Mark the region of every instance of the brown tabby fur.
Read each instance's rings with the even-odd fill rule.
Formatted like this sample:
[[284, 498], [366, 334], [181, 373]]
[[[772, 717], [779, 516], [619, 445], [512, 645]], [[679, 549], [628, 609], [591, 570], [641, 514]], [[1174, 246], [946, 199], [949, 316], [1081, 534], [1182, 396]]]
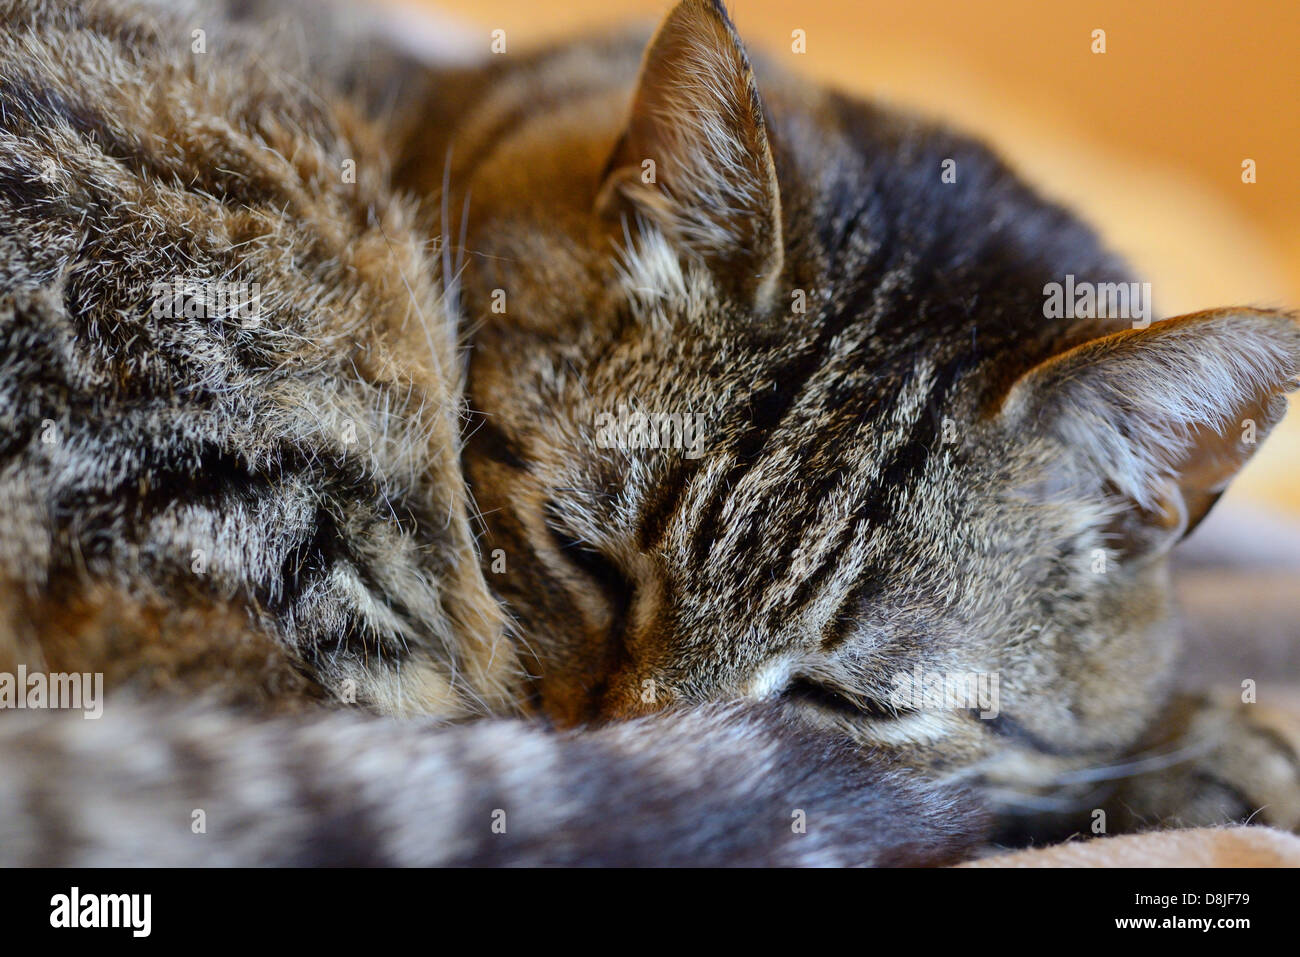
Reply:
[[[103, 671], [120, 698], [167, 690], [265, 710], [347, 703], [392, 715], [528, 715], [567, 728], [642, 717], [596, 746], [506, 721], [420, 751], [421, 731], [317, 717], [286, 725], [200, 715], [165, 732], [175, 752], [205, 751], [201, 730], [250, 740], [251, 760], [225, 745], [195, 760], [212, 774], [289, 776], [312, 795], [356, 746], [399, 776], [375, 792], [344, 775], [324, 800], [304, 802], [282, 860], [340, 836], [339, 808], [377, 814], [368, 856], [349, 844], [337, 859], [370, 862], [654, 862], [653, 813], [610, 824], [606, 847], [588, 847], [555, 821], [509, 852], [422, 834], [400, 778], [460, 781], [475, 822], [513, 777], [491, 762], [515, 754], [526, 802], [558, 800], [526, 773], [536, 749], [561, 748], [560, 768], [590, 800], [630, 799], [649, 773], [664, 821], [720, 836], [731, 805], [771, 844], [744, 854], [693, 839], [680, 846], [733, 863], [931, 863], [967, 853], [981, 826], [948, 785], [971, 786], [1016, 837], [1085, 829], [1103, 805], [1133, 824], [1258, 819], [1300, 827], [1295, 751], [1254, 708], [1169, 698], [1175, 644], [1164, 559], [1253, 450], [1239, 439], [1244, 418], [1266, 435], [1300, 369], [1300, 326], [1286, 313], [1241, 309], [1198, 314], [1135, 330], [1123, 321], [1044, 319], [1045, 283], [1133, 279], [1070, 215], [1036, 197], [982, 146], [751, 63], [720, 4], [683, 0], [652, 39], [596, 40], [462, 68], [353, 64], [324, 78], [213, 14], [160, 15], [120, 3], [0, 2], [0, 526], [0, 669]], [[150, 310], [152, 283], [176, 277], [261, 282], [263, 315], [251, 325], [230, 315], [161, 322]], [[897, 676], [914, 670], [1000, 676], [1000, 713], [901, 707], [889, 697]], [[701, 417], [703, 449], [605, 447], [598, 423], [621, 409]], [[50, 779], [68, 732], [44, 732], [50, 762], [28, 762], [35, 788], [68, 778], [137, 803], [140, 792], [183, 808], [196, 785], [92, 768]], [[829, 808], [818, 844], [786, 841], [792, 802], [808, 798]], [[674, 734], [714, 741], [720, 761], [711, 777], [672, 759]], [[60, 844], [65, 860], [113, 861], [117, 839], [86, 833]], [[744, 804], [746, 740], [774, 780], [771, 802]], [[316, 767], [278, 769], [275, 757], [331, 735]], [[229, 836], [228, 859], [268, 862], [266, 844]], [[122, 704], [123, 741], [147, 739], [151, 721]], [[781, 790], [806, 754], [811, 796]], [[758, 698], [779, 712], [716, 709], [711, 701]], [[188, 862], [179, 837], [140, 859]], [[915, 830], [889, 837], [862, 824], [904, 817]], [[851, 794], [823, 756], [864, 777]], [[207, 26], [208, 52], [191, 52], [192, 25]], [[478, 777], [457, 760], [490, 748]], [[29, 840], [18, 859], [43, 859]]]

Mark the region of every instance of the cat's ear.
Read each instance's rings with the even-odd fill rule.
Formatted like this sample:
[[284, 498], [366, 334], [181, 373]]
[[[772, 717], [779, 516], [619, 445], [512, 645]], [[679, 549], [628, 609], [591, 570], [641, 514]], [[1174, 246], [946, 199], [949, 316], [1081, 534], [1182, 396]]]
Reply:
[[595, 208], [604, 217], [635, 210], [659, 227], [683, 253], [701, 258], [734, 294], [757, 299], [766, 297], [781, 269], [783, 254], [780, 197], [761, 99], [749, 61], [720, 0], [683, 0], [668, 16], [646, 50], [627, 125], [609, 161]]
[[1014, 434], [1052, 433], [1064, 446], [1064, 456], [1048, 468], [1056, 473], [1048, 482], [1058, 490], [1083, 483], [1106, 488], [1122, 505], [1112, 531], [1122, 552], [1159, 555], [1199, 523], [1286, 409], [1285, 392], [1297, 387], [1300, 370], [1300, 322], [1283, 312], [1228, 310], [1194, 314], [1092, 340], [1043, 362], [1020, 378], [1006, 395], [1001, 414]]

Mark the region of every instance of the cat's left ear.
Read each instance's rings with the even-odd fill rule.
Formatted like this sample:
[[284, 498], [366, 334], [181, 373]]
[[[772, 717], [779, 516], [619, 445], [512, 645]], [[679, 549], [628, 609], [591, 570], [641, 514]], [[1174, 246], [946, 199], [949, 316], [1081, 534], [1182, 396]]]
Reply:
[[1119, 507], [1112, 530], [1116, 546], [1129, 555], [1160, 555], [1196, 526], [1286, 410], [1285, 392], [1296, 388], [1300, 372], [1300, 322], [1287, 313], [1242, 309], [1199, 313], [1112, 334], [1077, 346], [1036, 366], [1015, 383], [1003, 402], [1001, 416], [1013, 435], [1052, 435], [1060, 445], [1043, 480], [1056, 489], [1085, 487], [1106, 489]]
[[684, 0], [667, 17], [645, 53], [628, 123], [608, 163], [595, 208], [604, 217], [635, 210], [659, 227], [683, 254], [702, 259], [730, 293], [752, 302], [767, 298], [781, 269], [783, 257], [781, 206], [776, 172], [768, 139], [764, 110], [749, 61], [720, 0]]

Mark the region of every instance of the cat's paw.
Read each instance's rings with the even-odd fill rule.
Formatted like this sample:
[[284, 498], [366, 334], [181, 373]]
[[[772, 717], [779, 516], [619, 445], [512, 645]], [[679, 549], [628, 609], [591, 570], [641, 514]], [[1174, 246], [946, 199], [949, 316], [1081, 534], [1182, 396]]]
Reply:
[[1172, 709], [1159, 743], [1146, 752], [1177, 760], [1158, 773], [1143, 774], [1126, 781], [1116, 803], [1127, 829], [1159, 825], [1191, 827], [1250, 822], [1300, 832], [1300, 707], [1244, 703], [1234, 698], [1207, 697], [1180, 701]]
[[1218, 741], [1217, 745], [1200, 767], [1200, 772], [1222, 786], [1235, 789], [1247, 803], [1252, 820], [1291, 831], [1300, 831], [1300, 710], [1260, 704], [1225, 703], [1207, 709], [1198, 716], [1195, 732], [1205, 739]]

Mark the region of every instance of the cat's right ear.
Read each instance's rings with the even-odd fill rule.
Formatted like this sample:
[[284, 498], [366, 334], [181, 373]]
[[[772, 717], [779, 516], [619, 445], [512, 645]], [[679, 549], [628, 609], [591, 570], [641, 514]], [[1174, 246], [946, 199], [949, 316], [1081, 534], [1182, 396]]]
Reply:
[[1059, 444], [1041, 479], [1055, 497], [1100, 489], [1109, 498], [1115, 517], [1110, 531], [1115, 547], [1123, 554], [1141, 556], [1161, 555], [1199, 523], [1286, 409], [1285, 393], [1300, 384], [1300, 321], [1286, 313], [1242, 309], [1199, 313], [1109, 335], [1072, 348], [1036, 366], [1014, 383], [1002, 405], [1001, 416], [1011, 434], [1027, 438], [1050, 434]]
[[749, 61], [720, 0], [684, 0], [668, 15], [646, 51], [626, 127], [609, 160], [596, 203], [597, 213], [608, 218], [635, 212], [659, 228], [684, 256], [701, 259], [730, 294], [755, 302], [767, 298], [782, 268], [783, 250], [780, 196], [763, 107]]

